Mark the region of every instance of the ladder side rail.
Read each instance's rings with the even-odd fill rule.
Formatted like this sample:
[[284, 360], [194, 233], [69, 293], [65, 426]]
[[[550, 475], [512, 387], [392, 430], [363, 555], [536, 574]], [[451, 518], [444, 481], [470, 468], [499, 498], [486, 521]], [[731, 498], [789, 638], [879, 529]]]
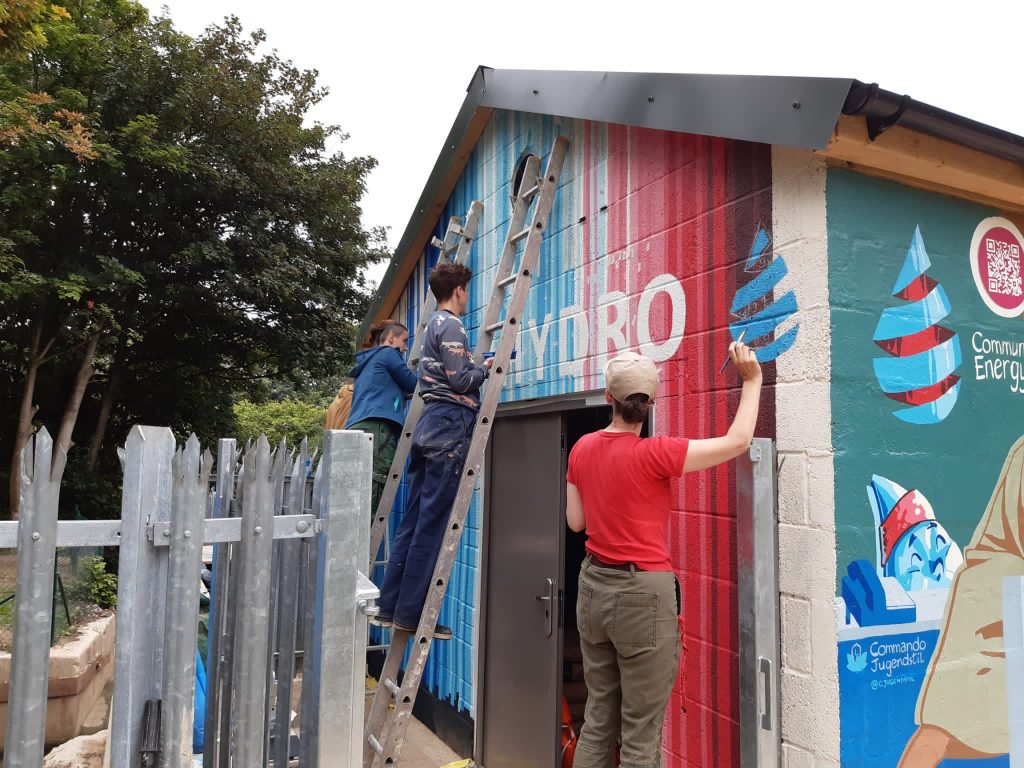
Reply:
[[403, 660], [405, 647], [412, 633], [391, 628], [391, 643], [381, 673], [379, 683], [372, 701], [370, 712], [364, 732], [363, 768], [371, 768], [378, 753], [374, 746], [375, 741], [379, 747], [391, 702], [391, 696], [383, 682], [396, 680]]
[[[477, 360], [484, 351], [490, 350], [492, 335], [485, 330], [498, 321], [505, 303], [506, 293], [501, 283], [514, 272], [518, 248], [514, 235], [522, 230], [531, 207], [531, 200], [520, 196], [516, 198], [503, 249], [497, 268], [489, 302], [478, 329], [477, 336], [476, 354]], [[539, 158], [531, 156], [527, 161], [523, 179], [523, 186], [529, 180], [537, 177], [539, 168]], [[539, 201], [534, 213], [535, 218], [543, 201]], [[531, 230], [536, 227], [531, 222]]]
[[[510, 359], [521, 325], [520, 319], [526, 303], [540, 254], [540, 248], [552, 206], [567, 148], [567, 139], [559, 136], [552, 150], [540, 189], [540, 195], [523, 255], [520, 276], [515, 283], [506, 318], [507, 325], [500, 339], [491, 376], [484, 395], [460, 484], [449, 518], [448, 526], [432, 577], [433, 583], [425, 603], [393, 714], [385, 730], [380, 757], [384, 765], [395, 765], [399, 759], [409, 721], [428, 656], [434, 629], [436, 625], [487, 445], [494, 413], [499, 402]], [[388, 660], [394, 655], [400, 659], [404, 652], [405, 638], [396, 636], [389, 651]], [[375, 699], [388, 697], [387, 683], [394, 679], [383, 675]], [[495, 282], [495, 295], [504, 293], [503, 288]], [[510, 236], [518, 230], [510, 227]]]

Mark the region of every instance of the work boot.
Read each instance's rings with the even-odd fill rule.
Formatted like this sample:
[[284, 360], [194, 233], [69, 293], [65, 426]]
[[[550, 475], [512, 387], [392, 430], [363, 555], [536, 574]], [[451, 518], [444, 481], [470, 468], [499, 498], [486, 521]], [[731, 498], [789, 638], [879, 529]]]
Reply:
[[[451, 628], [440, 624], [436, 624], [433, 634], [433, 638], [439, 640], [451, 640], [453, 635]], [[409, 627], [403, 624], [396, 622], [392, 622], [393, 629], [405, 631], [415, 634], [417, 627]]]

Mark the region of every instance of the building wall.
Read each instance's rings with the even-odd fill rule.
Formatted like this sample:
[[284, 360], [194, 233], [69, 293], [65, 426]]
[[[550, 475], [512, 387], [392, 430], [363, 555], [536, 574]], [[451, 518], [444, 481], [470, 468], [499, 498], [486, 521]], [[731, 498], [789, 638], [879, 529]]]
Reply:
[[800, 341], [777, 362], [776, 411], [778, 423], [777, 445], [781, 463], [778, 491], [779, 535], [780, 610], [782, 649], [782, 727], [784, 768], [810, 768], [839, 763], [839, 707], [835, 647], [835, 520], [830, 389], [831, 326], [828, 283], [829, 272], [825, 198], [826, 169], [823, 161], [802, 150], [773, 147], [773, 220], [776, 248], [792, 268], [789, 285], [800, 298]]
[[[946, 765], [1008, 766], [1009, 735], [1002, 610], [1003, 578], [1024, 576], [1024, 442], [1024, 328], [1021, 324], [1020, 232], [992, 209], [834, 169], [827, 176], [828, 262], [831, 314], [831, 401], [835, 516], [837, 661], [839, 677], [841, 766], [896, 767], [906, 749], [903, 766], [936, 765], [915, 751], [933, 738]], [[815, 569], [827, 566], [829, 535], [823, 534]], [[812, 510], [831, 483], [823, 479], [820, 498], [809, 489]]]
[[[801, 361], [786, 371], [790, 410], [805, 389], [820, 395], [820, 370], [803, 371], [815, 362], [795, 316], [798, 280], [786, 268], [790, 257], [773, 249], [772, 156], [769, 147], [703, 137], [497, 111], [483, 135], [437, 226], [439, 237], [450, 215], [463, 215], [472, 199], [481, 200], [486, 208], [470, 262], [475, 272], [466, 324], [472, 340], [485, 306], [510, 215], [509, 186], [516, 164], [526, 151], [546, 155], [556, 134], [568, 135], [570, 146], [513, 367], [503, 397], [521, 400], [603, 388], [603, 362], [629, 348], [658, 359], [663, 381], [654, 432], [704, 437], [726, 432], [738, 400], [738, 377], [733, 369], [718, 374], [729, 341], [748, 325], [747, 339], [764, 360], [767, 386], [758, 435], [775, 435], [775, 359], [790, 354]], [[734, 468], [729, 466], [687, 475], [675, 485], [669, 536], [672, 558], [684, 589], [685, 657], [669, 710], [664, 747], [669, 765], [728, 766], [737, 764], [738, 726]], [[474, 504], [441, 620], [455, 626], [456, 641], [435, 646], [428, 683], [437, 695], [473, 713], [472, 647], [477, 620], [474, 591], [480, 541], [479, 510]], [[410, 281], [398, 311], [414, 327], [434, 254], [426, 252]], [[809, 476], [830, 452], [827, 435], [810, 448], [792, 448]], [[828, 328], [823, 283], [814, 281], [818, 331]], [[822, 607], [794, 587], [793, 596], [817, 610]]]

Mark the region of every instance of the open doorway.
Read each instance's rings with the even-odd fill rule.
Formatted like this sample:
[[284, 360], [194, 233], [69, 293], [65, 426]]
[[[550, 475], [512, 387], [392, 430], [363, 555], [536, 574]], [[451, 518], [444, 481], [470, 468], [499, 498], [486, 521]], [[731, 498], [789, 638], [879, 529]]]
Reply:
[[[570, 401], [542, 403], [535, 408], [499, 410], [490, 439], [482, 532], [481, 617], [478, 670], [479, 687], [475, 757], [481, 768], [548, 768], [561, 765], [563, 698], [567, 701], [574, 729], [579, 733], [586, 701], [576, 616], [579, 571], [585, 555], [586, 533], [573, 533], [565, 523], [564, 482], [568, 452], [583, 435], [606, 427], [612, 412], [600, 397]], [[641, 434], [648, 435], [649, 422]]]
[[[564, 590], [563, 608], [564, 612], [563, 628], [562, 673], [563, 694], [567, 703], [574, 730], [578, 734], [582, 725], [587, 696], [587, 691], [583, 675], [582, 657], [576, 615], [578, 592], [578, 577], [586, 552], [586, 532], [573, 532], [564, 522], [564, 505], [562, 509], [564, 532], [563, 580]], [[566, 456], [579, 439], [591, 432], [602, 429], [611, 422], [611, 409], [608, 405], [565, 411], [563, 415], [566, 444]], [[650, 419], [644, 424], [641, 434], [642, 438], [649, 436]]]

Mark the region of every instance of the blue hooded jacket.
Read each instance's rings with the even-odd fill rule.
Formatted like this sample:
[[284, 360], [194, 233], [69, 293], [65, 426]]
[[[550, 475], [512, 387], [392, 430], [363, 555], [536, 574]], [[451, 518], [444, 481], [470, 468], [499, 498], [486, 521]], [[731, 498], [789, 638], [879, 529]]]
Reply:
[[405, 395], [414, 393], [417, 383], [417, 377], [408, 367], [400, 352], [394, 347], [382, 345], [359, 352], [356, 357], [356, 364], [349, 375], [355, 378], [352, 408], [345, 425], [346, 429], [366, 419], [386, 419], [402, 426], [405, 419]]

